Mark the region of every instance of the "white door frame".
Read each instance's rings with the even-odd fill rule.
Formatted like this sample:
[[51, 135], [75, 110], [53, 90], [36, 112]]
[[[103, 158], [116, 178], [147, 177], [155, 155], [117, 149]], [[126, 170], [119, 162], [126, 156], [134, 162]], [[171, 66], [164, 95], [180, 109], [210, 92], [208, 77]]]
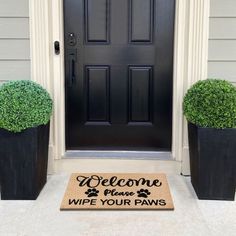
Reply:
[[[188, 142], [187, 137], [187, 128], [186, 123], [182, 114], [182, 102], [184, 94], [189, 87], [196, 81], [207, 78], [208, 39], [209, 25], [209, 16], [210, 0], [176, 0], [175, 34], [174, 55], [173, 115], [172, 153], [174, 160], [182, 162], [182, 174], [189, 174]], [[61, 159], [65, 153], [65, 118], [64, 69], [63, 14], [63, 0], [29, 0], [30, 5], [29, 9], [30, 21], [31, 63], [32, 79], [46, 88], [52, 95], [54, 102], [54, 111], [51, 124], [51, 131], [49, 155], [49, 163], [50, 171], [52, 171], [54, 160]], [[55, 55], [53, 45], [54, 41], [60, 41], [61, 55]]]

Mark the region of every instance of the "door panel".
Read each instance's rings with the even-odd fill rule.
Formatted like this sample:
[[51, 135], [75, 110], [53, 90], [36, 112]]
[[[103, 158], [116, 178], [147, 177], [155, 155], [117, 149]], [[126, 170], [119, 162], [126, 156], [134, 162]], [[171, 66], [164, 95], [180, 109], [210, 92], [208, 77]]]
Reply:
[[131, 0], [133, 1], [129, 1], [129, 15], [130, 19], [129, 26], [130, 27], [129, 32], [129, 40], [131, 43], [140, 42], [147, 42], [151, 43], [152, 42], [153, 34], [152, 36], [153, 30], [153, 21], [154, 23], [153, 14], [153, 9], [154, 11], [153, 4], [154, 0], [144, 0], [146, 1], [140, 0]]
[[109, 72], [109, 67], [99, 66], [87, 66], [86, 69], [86, 75], [85, 77], [87, 86], [87, 103], [88, 101], [87, 108], [87, 117], [88, 121], [109, 121], [110, 114], [110, 110], [109, 101], [110, 101], [109, 94], [109, 81], [110, 77]]
[[172, 116], [172, 84], [174, 15], [175, 5], [175, 0], [64, 0], [65, 55], [66, 103], [66, 144], [67, 150], [99, 149], [106, 150], [158, 150], [167, 151], [171, 150]]
[[101, 42], [105, 43], [109, 43], [110, 28], [109, 27], [109, 12], [110, 14], [109, 0], [85, 0], [84, 2], [85, 26], [85, 42], [88, 43], [97, 43]]
[[152, 80], [152, 67], [135, 67], [131, 66], [130, 68], [129, 66], [129, 109], [128, 109], [130, 113], [129, 122], [149, 122], [151, 121], [151, 117], [153, 113], [152, 110], [150, 110], [152, 98], [151, 88], [152, 88], [151, 84]]

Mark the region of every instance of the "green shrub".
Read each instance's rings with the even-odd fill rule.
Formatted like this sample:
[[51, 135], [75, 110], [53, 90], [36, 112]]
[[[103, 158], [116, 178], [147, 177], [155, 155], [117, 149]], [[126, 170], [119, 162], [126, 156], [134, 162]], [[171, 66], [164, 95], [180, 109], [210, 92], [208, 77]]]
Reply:
[[50, 118], [52, 111], [52, 100], [48, 92], [43, 88], [39, 85], [32, 81], [26, 80], [22, 80], [18, 81], [13, 81], [5, 83], [0, 87], [0, 127], [9, 131], [15, 132], [19, 132], [25, 129], [38, 126], [43, 124], [47, 124]]
[[184, 98], [183, 106], [184, 114], [187, 120], [192, 123], [202, 127], [221, 128], [236, 128], [236, 87], [230, 83], [226, 81], [217, 79], [209, 79], [200, 81], [193, 85], [187, 92]]

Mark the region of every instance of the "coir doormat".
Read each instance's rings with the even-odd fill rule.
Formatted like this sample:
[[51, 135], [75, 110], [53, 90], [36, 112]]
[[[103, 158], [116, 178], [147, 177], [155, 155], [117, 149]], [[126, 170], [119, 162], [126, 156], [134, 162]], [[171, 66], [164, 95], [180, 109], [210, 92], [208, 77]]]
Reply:
[[129, 209], [158, 210], [162, 209], [167, 210], [173, 210], [174, 208], [170, 192], [165, 174], [129, 174], [87, 173], [73, 173], [70, 178], [60, 209], [65, 210], [99, 209], [121, 209], [125, 210]]

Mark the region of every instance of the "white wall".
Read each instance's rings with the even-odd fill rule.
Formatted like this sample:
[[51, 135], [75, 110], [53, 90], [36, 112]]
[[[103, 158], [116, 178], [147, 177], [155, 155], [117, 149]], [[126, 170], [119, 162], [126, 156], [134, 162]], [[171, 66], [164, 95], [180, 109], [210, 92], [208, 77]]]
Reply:
[[0, 84], [4, 81], [16, 79], [30, 79], [30, 54], [29, 31], [29, 0], [0, 0]]
[[210, 15], [210, 27], [209, 44], [208, 67], [208, 77], [213, 78], [220, 78], [228, 80], [236, 84], [236, 0], [211, 0]]

